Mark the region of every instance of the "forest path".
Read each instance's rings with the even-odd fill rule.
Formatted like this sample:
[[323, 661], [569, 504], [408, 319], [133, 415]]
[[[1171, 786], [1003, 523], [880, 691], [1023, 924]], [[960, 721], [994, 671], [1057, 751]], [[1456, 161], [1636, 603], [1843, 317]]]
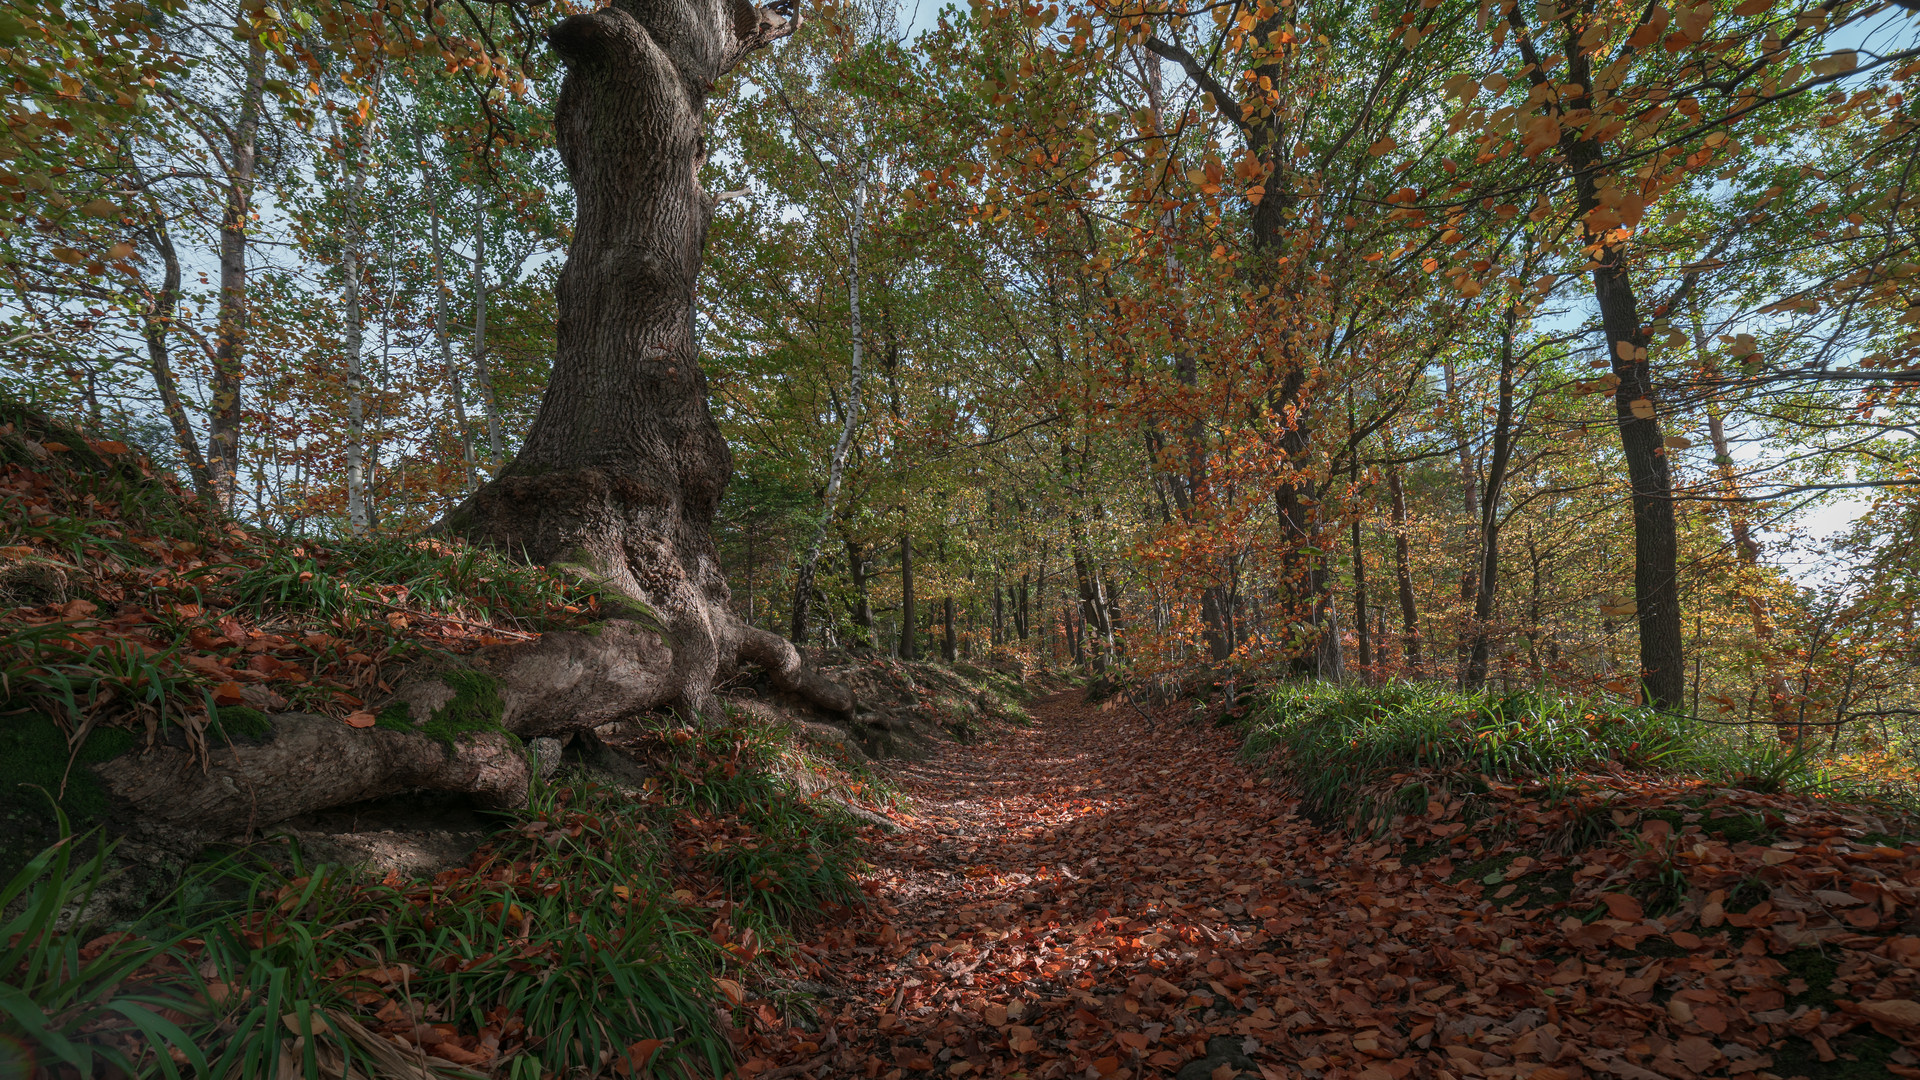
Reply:
[[[1258, 773], [1235, 760], [1236, 741], [1223, 731], [1163, 719], [1153, 726], [1132, 708], [1089, 708], [1075, 690], [1037, 702], [1033, 728], [1003, 730], [990, 746], [950, 746], [930, 761], [894, 767], [891, 774], [912, 799], [914, 816], [873, 845], [868, 907], [846, 922], [822, 927], [803, 953], [818, 963], [820, 1033], [783, 1026], [766, 1006], [747, 1038], [745, 1075], [778, 1078], [957, 1076], [1228, 1078], [1332, 1075], [1394, 1080], [1410, 1071], [1396, 1060], [1412, 1027], [1440, 1010], [1427, 1004], [1444, 975], [1425, 979], [1412, 968], [1435, 962], [1399, 943], [1416, 878], [1378, 851], [1310, 826]], [[1286, 1041], [1281, 1031], [1304, 1022], [1326, 1027], [1352, 1033], [1333, 1063]], [[1301, 998], [1300, 981], [1318, 988], [1310, 1001]], [[1297, 1015], [1307, 1003], [1321, 1019]]]

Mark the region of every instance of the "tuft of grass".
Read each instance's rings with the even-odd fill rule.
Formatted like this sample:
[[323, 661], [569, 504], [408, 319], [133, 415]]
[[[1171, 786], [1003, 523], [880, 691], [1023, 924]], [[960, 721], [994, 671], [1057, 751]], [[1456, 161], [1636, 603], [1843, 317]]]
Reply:
[[1257, 759], [1276, 757], [1284, 763], [1309, 812], [1324, 816], [1346, 816], [1364, 785], [1399, 773], [1429, 770], [1495, 778], [1550, 777], [1614, 766], [1643, 769], [1685, 767], [1692, 763], [1699, 741], [1694, 722], [1657, 711], [1533, 693], [1469, 694], [1405, 681], [1381, 686], [1346, 686], [1316, 683], [1285, 683], [1271, 688], [1240, 723], [1246, 731], [1244, 754]]
[[[207, 1060], [177, 1021], [201, 1012], [199, 988], [191, 968], [166, 973], [156, 964], [178, 951], [180, 937], [148, 938], [124, 931], [93, 936], [68, 923], [74, 911], [84, 912], [93, 893], [106, 877], [111, 847], [71, 835], [63, 814], [58, 822], [64, 838], [25, 863], [0, 889], [0, 910], [15, 913], [0, 922], [0, 1076], [29, 1076], [36, 1064], [50, 1075], [160, 1076], [172, 1080], [207, 1074]], [[81, 846], [92, 848], [90, 855], [78, 857]], [[166, 1051], [178, 1047], [179, 1061]]]
[[99, 937], [83, 925], [59, 926], [60, 913], [82, 910], [106, 856], [75, 864], [71, 839], [46, 850], [0, 894], [0, 909], [38, 881], [23, 914], [0, 928], [0, 1075], [11, 1075], [7, 1053], [73, 1065], [79, 1074], [236, 1080], [260, 1076], [392, 1076], [393, 1036], [410, 1042], [408, 1061], [427, 1061], [432, 1075], [536, 1080], [554, 1076], [730, 1075], [732, 1049], [723, 1025], [742, 976], [762, 953], [783, 951], [791, 927], [860, 897], [852, 876], [859, 865], [853, 822], [831, 805], [804, 798], [768, 768], [782, 750], [777, 732], [666, 729], [652, 739], [662, 780], [639, 791], [613, 790], [581, 779], [535, 784], [526, 809], [501, 814], [502, 829], [466, 866], [421, 880], [370, 877], [341, 867], [243, 852], [197, 869], [166, 903], [136, 924], [147, 932]]
[[786, 750], [785, 733], [766, 728], [669, 731], [664, 741], [670, 749], [663, 771], [669, 794], [703, 813], [698, 819], [702, 867], [724, 883], [729, 895], [740, 898], [746, 918], [763, 936], [779, 927], [808, 923], [830, 909], [852, 903], [859, 893], [855, 886], [857, 822], [834, 803], [800, 796], [772, 767]]

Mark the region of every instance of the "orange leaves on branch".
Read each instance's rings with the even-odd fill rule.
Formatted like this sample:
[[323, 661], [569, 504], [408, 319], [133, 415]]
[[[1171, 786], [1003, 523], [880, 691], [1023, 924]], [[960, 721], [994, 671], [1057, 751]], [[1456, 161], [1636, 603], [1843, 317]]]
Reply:
[[1548, 114], [1540, 114], [1529, 119], [1522, 133], [1522, 154], [1528, 158], [1535, 158], [1557, 146], [1562, 136], [1562, 130], [1558, 117]]

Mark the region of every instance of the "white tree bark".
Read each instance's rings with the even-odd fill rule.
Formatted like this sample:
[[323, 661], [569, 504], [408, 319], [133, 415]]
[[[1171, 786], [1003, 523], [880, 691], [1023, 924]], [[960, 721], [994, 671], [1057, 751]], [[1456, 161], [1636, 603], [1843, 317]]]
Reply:
[[473, 445], [465, 410], [463, 384], [459, 367], [454, 362], [448, 328], [448, 288], [440, 217], [420, 127], [417, 120], [413, 133], [423, 196], [429, 209], [430, 241], [435, 288], [434, 331], [444, 368], [449, 378], [451, 404], [457, 436], [462, 447], [465, 481], [463, 492], [471, 492], [477, 487]]
[[364, 319], [360, 295], [360, 280], [364, 270], [362, 203], [370, 170], [371, 139], [374, 115], [370, 108], [355, 137], [360, 160], [348, 163], [353, 175], [348, 189], [347, 216], [341, 263], [343, 282], [342, 302], [345, 324], [343, 348], [346, 371], [347, 413], [346, 483], [349, 530], [352, 535], [364, 535], [371, 527], [366, 495], [364, 373]]
[[475, 228], [472, 282], [474, 317], [471, 353], [476, 377], [480, 385], [487, 428], [490, 464], [497, 468], [502, 460], [502, 438], [494, 385], [491, 377], [486, 346], [486, 309], [487, 305], [485, 205], [477, 196], [475, 202]]
[[805, 643], [807, 611], [825, 535], [831, 521], [861, 409], [862, 347], [859, 296], [859, 248], [863, 225], [864, 175], [855, 178], [852, 197], [853, 212], [849, 244], [849, 283], [851, 354], [849, 401], [841, 431], [831, 457], [821, 516], [796, 579], [791, 638], [797, 644]]

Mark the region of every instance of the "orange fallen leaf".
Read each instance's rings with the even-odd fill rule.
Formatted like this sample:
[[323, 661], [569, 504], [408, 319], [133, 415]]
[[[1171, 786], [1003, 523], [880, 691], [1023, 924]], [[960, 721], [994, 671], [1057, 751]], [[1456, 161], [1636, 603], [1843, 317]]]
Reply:
[[355, 728], [366, 728], [374, 726], [378, 719], [373, 713], [363, 710], [353, 712], [344, 717], [344, 722], [349, 726]]

